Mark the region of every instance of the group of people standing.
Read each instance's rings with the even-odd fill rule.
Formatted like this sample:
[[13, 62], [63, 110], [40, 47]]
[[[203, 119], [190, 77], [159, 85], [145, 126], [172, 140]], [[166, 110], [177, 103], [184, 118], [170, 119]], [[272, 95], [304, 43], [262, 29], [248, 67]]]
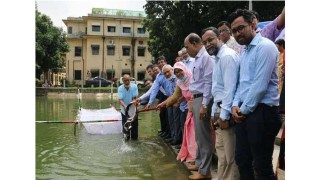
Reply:
[[[165, 138], [167, 142], [180, 149], [176, 160], [192, 162], [188, 169], [198, 172], [188, 177], [192, 179], [204, 179], [211, 178], [211, 171], [213, 153], [215, 150], [218, 157], [218, 179], [238, 180], [271, 179], [276, 179], [273, 169], [272, 158], [275, 138], [282, 124], [279, 111], [279, 103], [281, 91], [279, 91], [279, 74], [284, 74], [284, 54], [279, 70], [279, 47], [284, 47], [284, 39], [279, 41], [278, 37], [284, 29], [284, 11], [269, 25], [261, 30], [257, 28], [257, 14], [252, 11], [242, 9], [238, 9], [230, 15], [229, 21], [221, 21], [216, 27], [209, 27], [202, 30], [201, 37], [195, 33], [191, 33], [184, 39], [184, 47], [179, 51], [174, 66], [168, 65], [164, 56], [158, 57], [155, 65], [150, 65], [145, 69], [152, 78], [145, 81], [145, 85], [151, 88], [146, 93], [138, 97], [136, 85], [128, 83], [120, 86], [118, 92], [119, 100], [123, 110], [129, 102], [144, 104], [149, 109], [157, 97], [158, 101], [156, 107], [160, 109], [161, 130], [158, 135]], [[131, 96], [126, 96], [129, 91], [133, 92]], [[284, 77], [280, 80], [284, 83]], [[280, 89], [284, 90], [283, 84]], [[128, 74], [123, 76], [128, 78]], [[277, 40], [277, 44], [273, 43]]]

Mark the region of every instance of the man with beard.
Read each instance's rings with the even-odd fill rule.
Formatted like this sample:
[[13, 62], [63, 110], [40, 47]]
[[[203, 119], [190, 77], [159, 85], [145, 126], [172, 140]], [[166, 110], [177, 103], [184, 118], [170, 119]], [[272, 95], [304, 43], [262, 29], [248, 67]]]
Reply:
[[236, 138], [236, 162], [239, 169], [241, 180], [268, 179], [276, 180], [273, 169], [272, 158], [274, 147], [274, 142], [282, 123], [280, 117], [279, 111], [278, 76], [277, 77], [278, 64], [277, 60], [279, 54], [277, 48], [273, 42], [266, 38], [262, 37], [260, 33], [256, 33], [255, 29], [254, 16], [251, 12], [245, 9], [238, 9], [230, 15], [231, 29], [233, 35], [238, 43], [246, 46], [245, 50], [240, 58], [240, 67], [239, 80], [232, 107], [232, 116], [237, 123], [235, 124]]
[[189, 170], [199, 171], [194, 174], [189, 176], [190, 179], [198, 179], [211, 178], [211, 174], [210, 170], [212, 163], [212, 142], [210, 126], [210, 120], [212, 101], [211, 91], [212, 83], [213, 61], [210, 56], [201, 42], [201, 38], [195, 33], [191, 33], [185, 38], [184, 43], [186, 49], [188, 54], [195, 59], [194, 64], [192, 70], [192, 76], [190, 82], [189, 89], [193, 96], [193, 102], [192, 112], [194, 113], [195, 135], [196, 140], [198, 147], [196, 157], [195, 165], [188, 166]]
[[216, 134], [216, 141], [215, 146], [218, 158], [218, 179], [229, 180], [236, 180], [240, 179], [238, 168], [235, 161], [235, 140], [236, 140], [233, 120], [231, 116], [231, 109], [233, 98], [235, 93], [239, 69], [239, 57], [238, 53], [219, 40], [219, 30], [213, 27], [209, 27], [202, 31], [202, 40], [209, 54], [215, 56], [212, 80], [212, 94], [214, 101], [211, 113], [211, 127], [214, 132], [213, 124], [218, 125], [218, 128], [215, 130]]
[[[167, 107], [168, 113], [168, 114], [172, 113], [172, 115], [173, 119], [169, 119], [170, 127], [173, 131], [172, 139], [174, 139], [169, 143], [172, 145], [176, 145], [181, 144], [182, 140], [182, 131], [183, 125], [181, 128], [180, 118], [180, 114], [179, 103], [176, 103], [171, 106]], [[174, 92], [176, 87], [176, 83], [177, 79], [173, 72], [173, 68], [171, 65], [167, 64], [163, 66], [162, 71], [165, 77], [170, 83], [170, 92], [169, 96], [172, 96]]]

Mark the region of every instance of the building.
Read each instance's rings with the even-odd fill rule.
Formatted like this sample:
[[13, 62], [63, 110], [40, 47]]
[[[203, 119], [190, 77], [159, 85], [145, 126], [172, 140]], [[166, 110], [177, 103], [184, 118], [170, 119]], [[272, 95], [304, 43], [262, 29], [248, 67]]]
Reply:
[[89, 78], [99, 76], [110, 80], [114, 78], [119, 79], [125, 72], [138, 80], [143, 80], [146, 75], [145, 67], [152, 62], [152, 57], [148, 50], [147, 42], [148, 34], [142, 26], [142, 21], [145, 16], [144, 11], [133, 11], [109, 9], [97, 8], [93, 8], [92, 13], [87, 16], [77, 17], [69, 17], [63, 20], [64, 23], [67, 27], [67, 40], [71, 49], [66, 55], [66, 77], [69, 82], [73, 82], [76, 84], [84, 84], [84, 81]]

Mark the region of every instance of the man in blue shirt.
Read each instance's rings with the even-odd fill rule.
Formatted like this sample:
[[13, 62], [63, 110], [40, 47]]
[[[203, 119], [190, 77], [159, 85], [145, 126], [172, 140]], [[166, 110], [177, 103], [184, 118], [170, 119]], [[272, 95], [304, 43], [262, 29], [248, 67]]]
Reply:
[[278, 64], [278, 51], [274, 43], [268, 39], [263, 37], [255, 32], [255, 23], [253, 23], [254, 16], [250, 11], [246, 10], [238, 9], [230, 15], [231, 30], [237, 42], [241, 45], [245, 45], [246, 47], [240, 59], [240, 71], [238, 84], [232, 107], [232, 115], [236, 122], [235, 128], [236, 130], [236, 161], [239, 169], [241, 180], [268, 179], [272, 180], [276, 179], [273, 169], [272, 158], [275, 138], [281, 126], [279, 110], [278, 78], [277, 74]]
[[[130, 83], [130, 79], [131, 79], [130, 75], [126, 74], [123, 75], [123, 80], [124, 84], [121, 85], [118, 89], [118, 97], [121, 109], [122, 121], [122, 125], [124, 125], [127, 121], [128, 116], [127, 118], [125, 111], [127, 107], [127, 105], [131, 103], [133, 100], [137, 98], [138, 94], [138, 88], [136, 84], [132, 83]], [[131, 132], [127, 131], [123, 128], [123, 130], [124, 136], [126, 140], [132, 138], [130, 139], [134, 139], [134, 140], [138, 138], [138, 114], [136, 114], [136, 116], [134, 120], [131, 125], [132, 125]]]
[[[181, 144], [182, 140], [182, 132], [180, 120], [180, 113], [179, 104], [177, 103], [170, 107], [167, 107], [168, 117], [172, 117], [173, 118], [168, 119], [169, 121], [172, 139], [170, 142], [171, 145], [176, 145]], [[175, 90], [176, 86], [177, 79], [173, 72], [173, 67], [170, 65], [167, 64], [163, 66], [162, 71], [165, 77], [169, 82], [170, 86], [170, 92], [169, 96], [172, 96]]]
[[239, 56], [237, 52], [230, 48], [219, 39], [219, 32], [217, 28], [210, 27], [203, 30], [202, 40], [210, 56], [214, 56], [214, 66], [212, 80], [212, 94], [214, 101], [211, 113], [211, 128], [213, 124], [217, 124], [220, 126], [215, 130], [216, 136], [216, 141], [215, 146], [218, 159], [218, 179], [229, 180], [238, 180], [240, 177], [238, 169], [235, 160], [235, 140], [236, 140], [232, 117], [231, 116], [231, 107], [236, 88], [238, 78], [239, 66]]

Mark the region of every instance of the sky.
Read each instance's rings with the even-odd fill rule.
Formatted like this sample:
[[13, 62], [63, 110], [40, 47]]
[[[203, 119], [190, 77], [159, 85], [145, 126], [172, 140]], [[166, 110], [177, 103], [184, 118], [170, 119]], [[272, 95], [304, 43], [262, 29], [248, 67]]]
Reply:
[[58, 27], [62, 27], [65, 32], [67, 28], [61, 19], [67, 19], [67, 17], [74, 17], [85, 16], [91, 13], [92, 8], [102, 8], [115, 9], [130, 10], [134, 10], [143, 11], [143, 5], [146, 4], [146, 0], [90, 0], [76, 0], [78, 1], [72, 0], [68, 1], [48, 0], [37, 0], [38, 11], [49, 16], [53, 22], [54, 25]]

